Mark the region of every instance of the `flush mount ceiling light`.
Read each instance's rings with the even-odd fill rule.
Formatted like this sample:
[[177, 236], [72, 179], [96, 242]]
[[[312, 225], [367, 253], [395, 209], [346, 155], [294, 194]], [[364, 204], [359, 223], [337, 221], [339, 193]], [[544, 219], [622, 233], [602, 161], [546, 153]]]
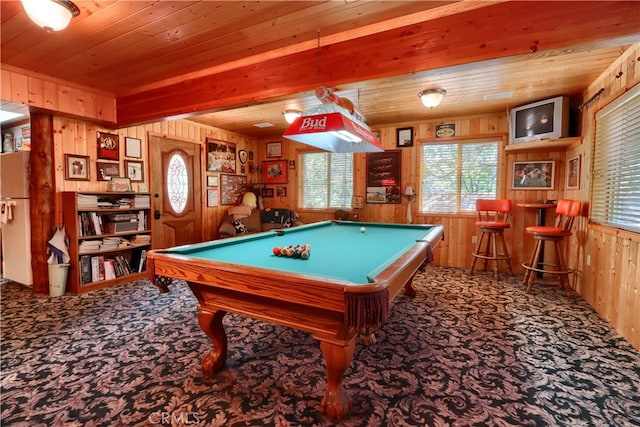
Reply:
[[433, 108], [439, 105], [443, 98], [446, 93], [444, 89], [435, 88], [437, 89], [429, 89], [419, 92], [418, 95], [421, 99], [425, 107], [429, 108]]
[[302, 111], [287, 109], [289, 110], [284, 110], [283, 113], [285, 119], [289, 124], [293, 123], [294, 120], [302, 115]]
[[66, 28], [69, 24], [72, 18], [79, 15], [80, 11], [78, 7], [70, 0], [20, 0], [25, 11], [29, 18], [37, 25], [49, 32], [60, 31]]

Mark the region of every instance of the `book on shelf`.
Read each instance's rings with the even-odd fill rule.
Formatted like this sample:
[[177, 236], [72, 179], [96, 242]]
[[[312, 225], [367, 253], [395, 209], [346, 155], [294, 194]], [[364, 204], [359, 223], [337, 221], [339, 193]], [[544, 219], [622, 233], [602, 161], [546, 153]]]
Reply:
[[90, 283], [92, 280], [92, 257], [89, 255], [81, 255], [80, 258], [80, 284]]
[[92, 272], [92, 282], [95, 282], [105, 280], [104, 256], [93, 256], [91, 260]]
[[105, 280], [111, 280], [116, 278], [115, 268], [113, 259], [104, 259], [104, 268]]
[[146, 194], [138, 194], [134, 196], [133, 205], [136, 208], [150, 208], [150, 195]]
[[147, 252], [144, 248], [141, 252], [139, 265], [138, 266], [138, 272], [143, 272], [145, 268], [146, 260], [146, 252]]
[[101, 248], [101, 240], [85, 240], [79, 243], [79, 252], [81, 253], [86, 252], [95, 252], [100, 250]]
[[137, 216], [138, 226], [138, 230], [141, 231], [146, 229], [147, 225], [147, 216], [145, 211], [142, 210], [138, 212]]
[[98, 199], [97, 195], [83, 194], [77, 194], [77, 202], [78, 208], [83, 209], [90, 209], [98, 207]]
[[103, 229], [101, 216], [99, 215], [95, 212], [91, 212], [90, 215], [93, 226], [93, 230], [95, 235], [99, 235], [103, 234]]
[[150, 244], [151, 240], [151, 236], [147, 234], [136, 234], [136, 235], [130, 238], [130, 240], [131, 244], [136, 245], [145, 245]]

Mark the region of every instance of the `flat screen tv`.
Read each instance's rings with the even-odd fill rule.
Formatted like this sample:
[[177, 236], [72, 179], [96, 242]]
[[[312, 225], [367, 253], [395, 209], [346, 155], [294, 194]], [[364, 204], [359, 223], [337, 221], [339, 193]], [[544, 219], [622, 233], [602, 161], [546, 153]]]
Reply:
[[512, 144], [565, 137], [569, 135], [569, 118], [570, 114], [569, 103], [569, 98], [564, 96], [557, 97], [544, 100], [514, 108], [510, 110], [510, 131]]

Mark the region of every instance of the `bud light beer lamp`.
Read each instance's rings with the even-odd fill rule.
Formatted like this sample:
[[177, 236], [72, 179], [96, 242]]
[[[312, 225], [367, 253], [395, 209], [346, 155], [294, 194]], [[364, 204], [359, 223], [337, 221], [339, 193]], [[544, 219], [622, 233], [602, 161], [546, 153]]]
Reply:
[[320, 106], [298, 117], [288, 128], [283, 136], [286, 138], [332, 152], [340, 153], [353, 152], [380, 152], [384, 151], [378, 139], [364, 122], [360, 113], [356, 111], [351, 102], [347, 99], [338, 97], [326, 88], [322, 87], [316, 90], [316, 94], [322, 102]]

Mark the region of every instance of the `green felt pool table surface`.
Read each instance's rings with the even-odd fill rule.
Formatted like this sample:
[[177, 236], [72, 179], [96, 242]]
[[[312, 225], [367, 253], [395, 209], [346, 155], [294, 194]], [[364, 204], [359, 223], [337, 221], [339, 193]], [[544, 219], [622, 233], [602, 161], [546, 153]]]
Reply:
[[[328, 221], [282, 230], [275, 232], [261, 233], [238, 238], [222, 240], [170, 249], [166, 252], [185, 256], [275, 270], [300, 274], [330, 277], [355, 284], [368, 284], [380, 272], [418, 242], [432, 239], [437, 226], [333, 221]], [[307, 244], [311, 246], [309, 259], [283, 257], [274, 255], [272, 248], [298, 245]], [[361, 232], [363, 226], [365, 231]]]

